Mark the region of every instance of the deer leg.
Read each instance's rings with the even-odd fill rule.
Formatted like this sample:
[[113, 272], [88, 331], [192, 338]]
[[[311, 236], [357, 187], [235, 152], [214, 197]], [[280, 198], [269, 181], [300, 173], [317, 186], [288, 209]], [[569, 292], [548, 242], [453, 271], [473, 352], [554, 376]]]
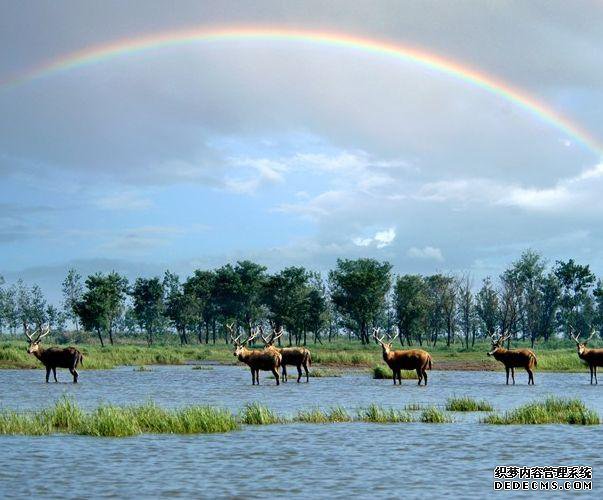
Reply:
[[402, 374], [401, 376], [402, 370], [400, 370], [402, 369], [398, 370], [397, 374], [399, 386], [400, 385], [401, 387], [402, 383]]
[[513, 385], [515, 385], [514, 372], [514, 367], [511, 367], [511, 373]]
[[424, 382], [425, 387], [427, 384], [427, 373], [425, 369], [425, 367], [423, 367], [423, 371], [422, 371]]
[[[276, 368], [272, 368], [271, 370], [276, 380], [276, 384], [277, 386], [280, 384], [279, 377], [280, 379], [278, 371]], [[299, 380], [298, 381], [299, 383]]]
[[423, 378], [422, 374], [422, 370], [421, 368], [417, 368], [416, 371], [418, 378], [418, 385], [421, 385], [421, 382]]
[[298, 376], [297, 383], [301, 383], [300, 382], [302, 376], [302, 373], [301, 364], [300, 364], [298, 365], [297, 366]]
[[256, 377], [257, 385], [260, 385], [259, 375], [260, 371], [259, 369], [256, 369], [255, 374], [256, 372]]
[[73, 376], [73, 383], [77, 383], [78, 375], [78, 373], [76, 369], [74, 368], [69, 368], [70, 371]]
[[528, 368], [526, 368], [526, 370], [528, 374], [528, 385], [532, 384], [533, 385], [534, 385], [533, 376], [533, 371]]
[[308, 368], [307, 363], [305, 363], [304, 361], [303, 366], [306, 376], [306, 382], [309, 383], [309, 372]]
[[51, 370], [51, 367], [47, 366], [46, 369], [46, 383], [49, 383], [49, 379]]
[[505, 367], [506, 371], [506, 385], [510, 384], [509, 383], [509, 375], [510, 369], [507, 367]]
[[252, 379], [252, 385], [255, 385], [255, 372], [253, 368], [251, 368], [250, 371], [251, 371]]
[[597, 376], [597, 367], [595, 364], [593, 368], [594, 372], [595, 384], [598, 385]]
[[55, 382], [55, 383], [59, 383], [58, 382], [56, 374], [56, 367], [52, 367], [53, 374]]
[[287, 382], [288, 377], [287, 376], [286, 365], [283, 364], [282, 367], [282, 376], [281, 378], [283, 382]]

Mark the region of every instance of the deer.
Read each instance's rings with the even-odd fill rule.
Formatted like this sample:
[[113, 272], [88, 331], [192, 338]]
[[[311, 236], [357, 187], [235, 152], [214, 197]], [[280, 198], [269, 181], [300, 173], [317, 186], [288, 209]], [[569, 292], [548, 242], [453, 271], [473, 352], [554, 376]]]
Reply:
[[45, 365], [46, 369], [46, 383], [48, 383], [51, 370], [52, 370], [55, 382], [58, 382], [56, 372], [56, 368], [68, 368], [73, 377], [73, 384], [77, 383], [79, 374], [76, 369], [78, 365], [83, 365], [83, 356], [81, 352], [74, 347], [60, 348], [57, 347], [43, 348], [41, 344], [41, 339], [48, 335], [50, 332], [48, 325], [38, 330], [36, 338], [29, 334], [27, 325], [24, 325], [24, 333], [28, 338], [29, 346], [27, 352], [35, 357]]
[[269, 349], [250, 349], [245, 346], [255, 339], [259, 330], [251, 328], [249, 337], [241, 342], [240, 340], [241, 334], [234, 338], [234, 324], [226, 324], [230, 334], [230, 338], [234, 346], [234, 355], [240, 361], [248, 365], [252, 375], [252, 385], [259, 384], [259, 370], [271, 371], [275, 378], [277, 387], [280, 383], [278, 370], [281, 364], [282, 357], [275, 348]]
[[[430, 354], [422, 349], [400, 350], [392, 350], [392, 343], [399, 335], [399, 330], [393, 338], [389, 334], [385, 333], [379, 337], [380, 328], [373, 328], [373, 336], [376, 342], [381, 345], [383, 358], [386, 363], [393, 372], [393, 382], [396, 386], [396, 377], [400, 385], [402, 384], [401, 374], [401, 370], [416, 370], [419, 386], [423, 380], [426, 387], [428, 379], [426, 369], [432, 370], [432, 358]], [[385, 336], [388, 336], [388, 342], [384, 341]]]
[[537, 359], [535, 353], [529, 349], [508, 349], [504, 348], [504, 342], [511, 337], [509, 333], [508, 335], [502, 334], [496, 339], [492, 334], [489, 334], [492, 340], [491, 350], [486, 355], [491, 356], [504, 364], [506, 372], [506, 384], [509, 385], [509, 371], [511, 374], [512, 382], [515, 386], [514, 369], [523, 367], [528, 372], [528, 385], [534, 385], [534, 375], [533, 371], [537, 364]]
[[262, 328], [260, 327], [262, 340], [267, 348], [272, 346], [282, 355], [281, 365], [283, 382], [287, 382], [288, 378], [286, 367], [288, 365], [295, 366], [297, 367], [298, 375], [297, 382], [300, 383], [302, 375], [302, 367], [304, 368], [307, 384], [309, 381], [309, 373], [308, 366], [311, 366], [311, 354], [309, 349], [302, 347], [275, 348], [273, 345], [275, 341], [281, 337], [283, 333], [282, 327], [277, 331], [275, 328], [274, 324], [272, 324], [273, 335], [268, 339], [264, 336]]
[[580, 342], [579, 338], [573, 335], [573, 328], [570, 334], [576, 344], [579, 358], [586, 362], [588, 364], [590, 371], [590, 383], [593, 384], [593, 375], [594, 377], [595, 385], [598, 385], [597, 376], [597, 366], [603, 366], [603, 349], [599, 348], [590, 348], [586, 347], [587, 343], [592, 339], [596, 332], [594, 328], [591, 334], [587, 339], [582, 342]]

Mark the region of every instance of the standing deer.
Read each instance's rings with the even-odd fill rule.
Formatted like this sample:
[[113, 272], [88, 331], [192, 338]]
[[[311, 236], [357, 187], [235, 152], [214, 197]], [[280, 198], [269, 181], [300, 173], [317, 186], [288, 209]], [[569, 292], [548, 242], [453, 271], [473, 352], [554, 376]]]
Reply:
[[[424, 380], [424, 385], [427, 385], [427, 369], [432, 370], [432, 359], [430, 354], [422, 349], [402, 350], [391, 350], [393, 341], [398, 337], [399, 332], [393, 337], [386, 333], [380, 337], [378, 337], [381, 328], [373, 328], [373, 337], [382, 347], [383, 358], [393, 373], [393, 381], [395, 386], [397, 377], [400, 385], [402, 384], [401, 375], [401, 370], [416, 370], [418, 378], [418, 385], [421, 385], [421, 381]], [[382, 341], [387, 334], [388, 342]]]
[[588, 364], [590, 371], [590, 383], [593, 384], [593, 374], [595, 383], [598, 386], [597, 375], [597, 366], [603, 366], [603, 349], [599, 348], [587, 348], [586, 344], [591, 340], [595, 333], [595, 328], [587, 340], [580, 342], [579, 338], [573, 335], [573, 328], [571, 335], [577, 346], [578, 356]]
[[[311, 366], [311, 355], [310, 350], [304, 347], [289, 347], [287, 348], [275, 348], [282, 356], [281, 366], [282, 370], [282, 378], [283, 382], [287, 382], [288, 378], [286, 367], [288, 365], [297, 366], [298, 376], [297, 382], [300, 382], [302, 375], [302, 365], [306, 375], [306, 382], [309, 383], [309, 373], [308, 366]], [[266, 347], [272, 346], [276, 340], [282, 336], [283, 332], [282, 327], [276, 332], [274, 325], [272, 326], [273, 332], [269, 340], [265, 338], [262, 331], [262, 338]]]
[[506, 371], [506, 384], [509, 385], [509, 372], [511, 372], [513, 385], [515, 385], [514, 373], [514, 369], [523, 367], [527, 372], [529, 377], [528, 381], [528, 385], [534, 385], [534, 377], [533, 370], [537, 365], [537, 359], [535, 353], [529, 349], [508, 349], [504, 348], [503, 344], [511, 335], [500, 335], [496, 340], [491, 333], [492, 343], [491, 351], [486, 354], [492, 356], [498, 361], [504, 364]]
[[52, 370], [55, 382], [58, 382], [56, 372], [56, 368], [68, 368], [73, 377], [73, 383], [77, 383], [78, 375], [76, 368], [78, 364], [83, 365], [83, 357], [82, 353], [73, 347], [62, 348], [52, 347], [45, 349], [41, 346], [41, 339], [49, 334], [49, 329], [48, 325], [38, 332], [35, 339], [29, 335], [27, 324], [24, 328], [25, 335], [28, 337], [29, 346], [27, 350], [28, 354], [32, 354], [46, 366], [46, 383], [48, 383], [51, 370]]
[[275, 348], [269, 349], [249, 349], [245, 346], [252, 341], [258, 335], [258, 330], [251, 329], [251, 333], [248, 338], [241, 342], [239, 340], [242, 334], [234, 338], [234, 324], [226, 325], [230, 333], [230, 337], [235, 349], [233, 354], [240, 361], [248, 365], [251, 371], [252, 377], [252, 385], [259, 384], [259, 370], [271, 371], [275, 377], [276, 385], [280, 384], [278, 369], [280, 367], [282, 357]]

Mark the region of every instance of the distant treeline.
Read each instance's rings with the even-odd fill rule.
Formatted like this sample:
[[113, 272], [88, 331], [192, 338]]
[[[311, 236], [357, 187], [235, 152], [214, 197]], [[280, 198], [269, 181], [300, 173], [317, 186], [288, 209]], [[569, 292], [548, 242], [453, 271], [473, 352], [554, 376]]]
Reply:
[[70, 324], [76, 332], [84, 330], [97, 336], [101, 344], [114, 342], [116, 336], [145, 336], [149, 344], [176, 334], [183, 345], [195, 339], [202, 344], [227, 339], [225, 325], [234, 322], [247, 331], [251, 325], [271, 322], [286, 329], [290, 343], [322, 342], [344, 337], [370, 343], [372, 328], [377, 326], [391, 332], [397, 326], [401, 341], [409, 345], [461, 342], [467, 347], [490, 334], [511, 332], [514, 338], [537, 342], [573, 334], [585, 335], [596, 329], [600, 332], [603, 326], [603, 285], [586, 265], [577, 264], [574, 260], [558, 261], [550, 267], [539, 253], [528, 250], [496, 279], [488, 278], [476, 286], [469, 274], [393, 275], [391, 264], [372, 259], [338, 260], [336, 268], [329, 272], [327, 279], [302, 267], [289, 267], [270, 275], [266, 267], [250, 261], [242, 261], [212, 270], [198, 270], [184, 280], [168, 270], [162, 277], [138, 278], [132, 283], [116, 272], [90, 275], [85, 280], [73, 269], [69, 271], [62, 285], [64, 301], [61, 308], [47, 303], [39, 286], [28, 286], [21, 281], [7, 287], [0, 276], [0, 331], [16, 333], [21, 329], [39, 327], [46, 322], [59, 338]]

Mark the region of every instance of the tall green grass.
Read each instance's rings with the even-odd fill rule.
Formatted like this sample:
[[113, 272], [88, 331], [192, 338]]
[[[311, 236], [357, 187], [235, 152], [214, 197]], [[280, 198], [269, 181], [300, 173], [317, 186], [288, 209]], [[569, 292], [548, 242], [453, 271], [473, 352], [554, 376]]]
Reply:
[[226, 410], [204, 406], [194, 406], [171, 410], [161, 409], [151, 403], [139, 406], [122, 406], [103, 405], [90, 412], [84, 412], [70, 399], [62, 398], [53, 407], [36, 412], [23, 414], [10, 411], [0, 411], [0, 434], [12, 434], [35, 435], [63, 433], [105, 437], [123, 437], [146, 433], [197, 434], [195, 433], [221, 433], [239, 429], [239, 423], [233, 414]]
[[301, 423], [339, 423], [352, 421], [352, 418], [344, 408], [340, 407], [335, 407], [325, 411], [321, 410], [320, 408], [316, 408], [309, 410], [302, 410], [298, 412], [294, 420]]
[[467, 396], [462, 397], [456, 397], [448, 398], [446, 405], [446, 411], [469, 412], [478, 412], [482, 411], [489, 412], [494, 410], [491, 404], [483, 400], [475, 400]]
[[248, 425], [270, 425], [284, 422], [284, 419], [280, 417], [267, 407], [259, 403], [256, 402], [245, 405], [239, 416], [241, 422]]
[[515, 424], [525, 425], [552, 424], [593, 425], [598, 425], [600, 421], [599, 415], [594, 411], [586, 407], [582, 401], [576, 399], [549, 397], [543, 401], [535, 402], [524, 405], [503, 414], [492, 414], [485, 417], [482, 422], [490, 424], [504, 425]]
[[425, 409], [422, 413], [420, 419], [421, 423], [448, 423], [453, 422], [451, 418], [443, 412], [437, 408], [432, 406]]
[[412, 422], [413, 420], [411, 415], [407, 412], [390, 408], [384, 408], [374, 404], [372, 404], [367, 407], [359, 409], [357, 413], [357, 420], [365, 422], [378, 423], [389, 423]]

